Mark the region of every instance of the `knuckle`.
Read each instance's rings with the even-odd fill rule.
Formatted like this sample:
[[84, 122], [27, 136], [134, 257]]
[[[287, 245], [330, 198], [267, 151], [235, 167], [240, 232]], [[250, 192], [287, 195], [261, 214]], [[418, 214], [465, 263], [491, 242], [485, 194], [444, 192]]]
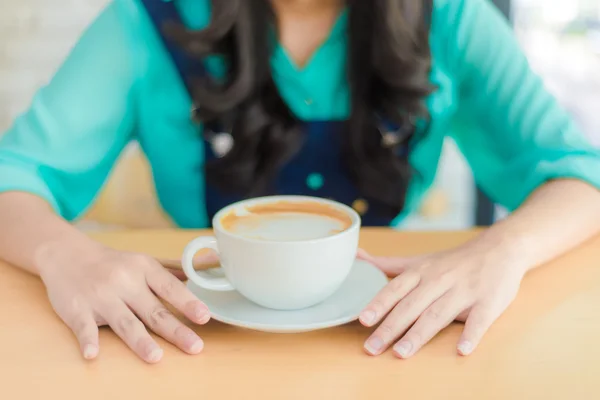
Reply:
[[446, 300], [443, 305], [446, 308], [459, 308], [462, 310], [469, 308], [479, 300], [477, 294], [471, 291], [466, 284], [456, 284], [447, 294]]
[[435, 266], [435, 262], [431, 259], [425, 259], [427, 260], [423, 260], [416, 268], [417, 271], [421, 273], [423, 273], [431, 269]]
[[77, 314], [81, 314], [83, 311], [85, 302], [84, 298], [80, 295], [76, 295], [72, 297], [71, 297], [69, 301], [69, 307], [70, 311]]
[[166, 320], [170, 317], [170, 313], [165, 307], [161, 305], [153, 308], [148, 314], [147, 317], [148, 324], [150, 328], [154, 330], [160, 326], [163, 325]]
[[424, 311], [423, 316], [426, 319], [430, 321], [437, 321], [441, 320], [442, 314], [441, 310], [439, 308], [435, 307], [430, 307]]
[[477, 275], [472, 275], [468, 280], [467, 278], [466, 285], [467, 289], [471, 292], [480, 292], [481, 290], [481, 277]]
[[386, 307], [385, 306], [381, 299], [377, 299], [373, 301], [372, 302], [370, 308], [377, 312], [384, 312]]
[[83, 314], [79, 314], [74, 317], [71, 327], [76, 336], [80, 337], [86, 335], [89, 331], [91, 327], [88, 321]]
[[91, 290], [93, 298], [94, 298], [101, 302], [106, 302], [111, 296], [112, 291], [111, 290], [109, 285], [100, 283], [96, 283], [91, 286]]
[[394, 326], [392, 323], [386, 322], [388, 323], [383, 323], [378, 329], [378, 334], [383, 338], [389, 338], [394, 336], [395, 332]]
[[109, 283], [114, 285], [121, 286], [127, 286], [131, 284], [133, 280], [132, 274], [127, 268], [119, 267], [114, 267], [109, 273], [108, 279]]
[[140, 324], [139, 320], [132, 316], [123, 316], [118, 319], [117, 323], [115, 328], [120, 335], [126, 336], [130, 336], [134, 335], [139, 328]]
[[434, 284], [445, 286], [449, 284], [454, 281], [454, 272], [450, 270], [444, 270], [439, 273], [433, 280]]
[[404, 310], [408, 310], [412, 309], [417, 306], [420, 300], [417, 296], [408, 296], [401, 304], [401, 308]]
[[178, 281], [173, 280], [175, 279], [164, 279], [160, 282], [158, 290], [160, 296], [164, 298], [172, 298], [174, 294], [178, 291], [179, 287], [178, 283], [181, 283]]
[[143, 254], [138, 253], [134, 253], [129, 255], [129, 260], [127, 261], [133, 265], [144, 267], [146, 267], [152, 264], [152, 259], [150, 256]]
[[422, 333], [416, 330], [413, 330], [408, 334], [407, 335], [411, 342], [418, 346], [422, 345], [424, 342], [424, 338]]
[[391, 293], [397, 293], [402, 291], [406, 286], [406, 282], [403, 276], [400, 276], [395, 278], [391, 281], [389, 285], [389, 289]]
[[409, 271], [405, 273], [392, 280], [389, 285], [390, 289], [396, 294], [401, 294], [407, 292], [418, 285], [421, 279], [421, 275], [415, 271]]
[[414, 287], [415, 287], [421, 282], [422, 278], [422, 274], [418, 273], [415, 271], [410, 271], [405, 274], [405, 275], [407, 282], [408, 282]]

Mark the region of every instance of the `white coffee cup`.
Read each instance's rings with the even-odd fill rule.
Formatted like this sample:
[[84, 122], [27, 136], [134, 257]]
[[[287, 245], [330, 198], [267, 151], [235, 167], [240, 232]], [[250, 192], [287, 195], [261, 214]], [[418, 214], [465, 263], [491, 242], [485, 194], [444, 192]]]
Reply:
[[[336, 202], [319, 198], [299, 196], [273, 196], [247, 200], [228, 206], [217, 213], [213, 219], [215, 237], [199, 237], [188, 244], [184, 251], [182, 260], [183, 270], [190, 281], [207, 290], [220, 291], [231, 291], [236, 290], [245, 297], [263, 307], [280, 310], [293, 310], [305, 308], [318, 304], [333, 294], [342, 284], [349, 274], [356, 257], [361, 223], [360, 216], [351, 208]], [[280, 241], [248, 237], [226, 230], [222, 223], [223, 217], [231, 214], [244, 215], [250, 207], [280, 203], [315, 203], [328, 206], [345, 214], [351, 221], [350, 226], [338, 233], [333, 233], [328, 236], [318, 238]], [[209, 271], [195, 271], [193, 265], [195, 254], [204, 249], [213, 249], [219, 256], [225, 277], [219, 277]]]

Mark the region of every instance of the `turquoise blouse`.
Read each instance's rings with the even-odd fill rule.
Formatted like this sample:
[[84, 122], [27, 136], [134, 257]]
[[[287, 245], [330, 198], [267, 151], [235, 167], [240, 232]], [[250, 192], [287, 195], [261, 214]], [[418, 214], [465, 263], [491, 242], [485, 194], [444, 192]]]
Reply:
[[[124, 147], [132, 140], [138, 141], [149, 159], [161, 205], [180, 227], [206, 227], [209, 222], [203, 209], [204, 183], [201, 174], [203, 149], [197, 126], [190, 119], [191, 101], [183, 84], [141, 4], [136, 0], [113, 0], [84, 34], [51, 82], [37, 93], [30, 107], [0, 139], [0, 191], [26, 191], [45, 198], [65, 218], [72, 220], [83, 214], [95, 198]], [[404, 216], [415, 209], [435, 177], [443, 142], [447, 136], [455, 140], [473, 170], [476, 180], [492, 199], [512, 210], [519, 206], [532, 191], [549, 179], [565, 177], [578, 178], [600, 187], [600, 151], [593, 148], [531, 70], [506, 21], [488, 0], [436, 0], [432, 19], [431, 46], [434, 62], [431, 79], [440, 88], [426, 100], [433, 120], [428, 133], [414, 148], [409, 158], [417, 173], [410, 184], [405, 213], [393, 222], [398, 226]], [[315, 53], [307, 66], [299, 69], [279, 46], [274, 53], [271, 62], [274, 78], [283, 97], [294, 112], [304, 120], [329, 120], [346, 118], [349, 113], [349, 94], [344, 72], [347, 46], [346, 17], [342, 14], [327, 41]], [[194, 29], [207, 25], [210, 15], [209, 0], [174, 0], [186, 23]], [[219, 60], [213, 59], [208, 68], [219, 74]]]

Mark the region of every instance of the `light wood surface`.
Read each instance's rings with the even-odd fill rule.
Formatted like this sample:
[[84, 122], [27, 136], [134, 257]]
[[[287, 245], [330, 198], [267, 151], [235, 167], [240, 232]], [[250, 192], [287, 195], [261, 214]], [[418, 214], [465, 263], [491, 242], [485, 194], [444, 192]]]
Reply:
[[[81, 358], [75, 339], [53, 313], [39, 280], [6, 265], [0, 265], [0, 399], [132, 399], [479, 399], [566, 399], [589, 400], [600, 398], [600, 242], [600, 238], [557, 261], [530, 274], [525, 280], [517, 300], [493, 327], [478, 350], [468, 358], [459, 358], [454, 350], [462, 327], [456, 324], [444, 331], [411, 360], [402, 361], [387, 353], [375, 359], [362, 353], [362, 344], [370, 332], [356, 323], [333, 329], [299, 335], [277, 335], [247, 331], [215, 322], [197, 330], [206, 341], [205, 353], [194, 357], [185, 355], [164, 342], [165, 358], [159, 365], [149, 366], [140, 361], [108, 330], [101, 330], [101, 355], [96, 361], [86, 362]], [[361, 239], [363, 247], [377, 254], [407, 255], [449, 248], [466, 240], [475, 233], [400, 233], [383, 230], [365, 230]], [[158, 257], [176, 258], [197, 232], [146, 231], [104, 234], [97, 239], [118, 248], [146, 252]]]

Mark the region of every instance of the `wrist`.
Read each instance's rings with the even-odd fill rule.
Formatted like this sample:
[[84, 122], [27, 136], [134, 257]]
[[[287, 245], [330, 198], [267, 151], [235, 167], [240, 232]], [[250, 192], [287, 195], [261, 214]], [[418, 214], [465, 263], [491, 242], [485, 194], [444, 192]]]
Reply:
[[503, 229], [499, 224], [489, 228], [483, 232], [474, 239], [466, 244], [468, 251], [481, 253], [487, 258], [493, 258], [501, 261], [507, 267], [515, 268], [524, 274], [535, 267], [537, 264], [533, 246], [530, 242], [530, 238], [517, 232], [513, 232]]
[[37, 271], [40, 276], [50, 273], [62, 267], [67, 264], [72, 264], [73, 262], [84, 263], [86, 259], [95, 257], [104, 248], [101, 244], [93, 240], [80, 232], [58, 235], [58, 236], [39, 245], [34, 252], [34, 264]]

